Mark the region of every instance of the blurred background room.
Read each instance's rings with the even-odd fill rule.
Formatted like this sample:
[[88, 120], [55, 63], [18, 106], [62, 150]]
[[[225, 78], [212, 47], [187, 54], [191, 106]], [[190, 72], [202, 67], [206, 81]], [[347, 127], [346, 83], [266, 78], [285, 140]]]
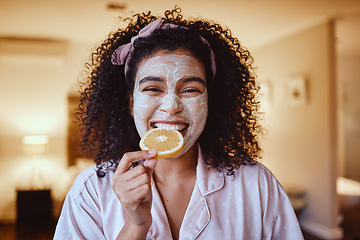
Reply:
[[231, 29], [232, 33], [252, 53], [261, 89], [263, 123], [267, 131], [262, 142], [264, 152], [262, 161], [275, 175], [288, 193], [298, 217], [306, 239], [360, 239], [360, 0], [354, 0], [236, 0], [200, 0], [196, 1], [184, 0], [173, 1], [117, 0], [0, 0], [0, 225], [0, 239], [51, 239], [65, 196], [77, 174], [92, 163], [79, 150], [79, 131], [75, 122], [74, 111], [78, 102], [78, 80], [94, 46], [105, 38], [109, 32], [123, 26], [118, 17], [131, 16], [134, 12], [151, 10], [158, 15], [178, 4], [185, 16], [199, 17], [213, 20]]

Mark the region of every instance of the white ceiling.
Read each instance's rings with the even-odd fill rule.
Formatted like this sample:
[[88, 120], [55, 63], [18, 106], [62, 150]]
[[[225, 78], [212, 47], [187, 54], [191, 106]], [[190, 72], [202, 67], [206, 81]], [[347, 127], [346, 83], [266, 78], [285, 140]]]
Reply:
[[[0, 0], [0, 36], [52, 38], [93, 44], [103, 39], [111, 30], [115, 30], [119, 25], [118, 16], [130, 16], [132, 12], [152, 10], [155, 14], [161, 14], [164, 10], [173, 8], [176, 4], [181, 7], [185, 16], [201, 17], [207, 19], [212, 19], [230, 28], [235, 36], [249, 49], [255, 48], [293, 33], [333, 18], [340, 19], [360, 13], [360, 0], [239, 0], [180, 0], [176, 1], [162, 0], [66, 0]], [[127, 8], [123, 10], [108, 10], [106, 6], [110, 3], [126, 4]]]

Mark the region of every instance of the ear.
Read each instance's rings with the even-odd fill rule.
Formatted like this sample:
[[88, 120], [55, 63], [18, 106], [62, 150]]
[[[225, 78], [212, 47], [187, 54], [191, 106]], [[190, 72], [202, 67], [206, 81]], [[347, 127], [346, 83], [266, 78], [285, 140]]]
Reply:
[[129, 111], [132, 116], [134, 116], [133, 113], [133, 106], [134, 102], [133, 101], [133, 97], [131, 92], [129, 92], [127, 93], [127, 97], [129, 104]]

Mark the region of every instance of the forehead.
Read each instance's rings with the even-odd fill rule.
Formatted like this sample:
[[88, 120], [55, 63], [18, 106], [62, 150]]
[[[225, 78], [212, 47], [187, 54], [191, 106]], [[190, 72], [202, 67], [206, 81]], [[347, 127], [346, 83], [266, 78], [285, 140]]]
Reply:
[[148, 58], [144, 59], [139, 64], [137, 73], [136, 78], [138, 79], [147, 75], [167, 75], [171, 73], [178, 75], [197, 75], [205, 80], [205, 72], [204, 67], [200, 60], [199, 60], [187, 52], [185, 51], [176, 51], [168, 53], [161, 51]]

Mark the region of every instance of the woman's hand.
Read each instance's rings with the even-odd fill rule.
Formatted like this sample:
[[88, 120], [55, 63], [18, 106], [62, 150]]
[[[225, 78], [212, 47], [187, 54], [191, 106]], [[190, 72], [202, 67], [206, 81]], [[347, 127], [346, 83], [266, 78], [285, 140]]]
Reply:
[[[120, 236], [126, 236], [129, 232], [133, 238], [135, 230], [140, 236], [146, 236], [152, 222], [151, 212], [150, 212], [152, 203], [151, 182], [151, 176], [155, 168], [158, 159], [153, 159], [157, 151], [151, 150], [149, 151], [145, 151], [129, 152], [124, 154], [112, 178], [113, 182], [112, 188], [121, 203], [126, 215], [125, 218], [125, 225], [119, 235], [118, 239], [123, 238]], [[137, 162], [146, 158], [144, 165], [139, 165], [131, 169], [132, 163]]]

